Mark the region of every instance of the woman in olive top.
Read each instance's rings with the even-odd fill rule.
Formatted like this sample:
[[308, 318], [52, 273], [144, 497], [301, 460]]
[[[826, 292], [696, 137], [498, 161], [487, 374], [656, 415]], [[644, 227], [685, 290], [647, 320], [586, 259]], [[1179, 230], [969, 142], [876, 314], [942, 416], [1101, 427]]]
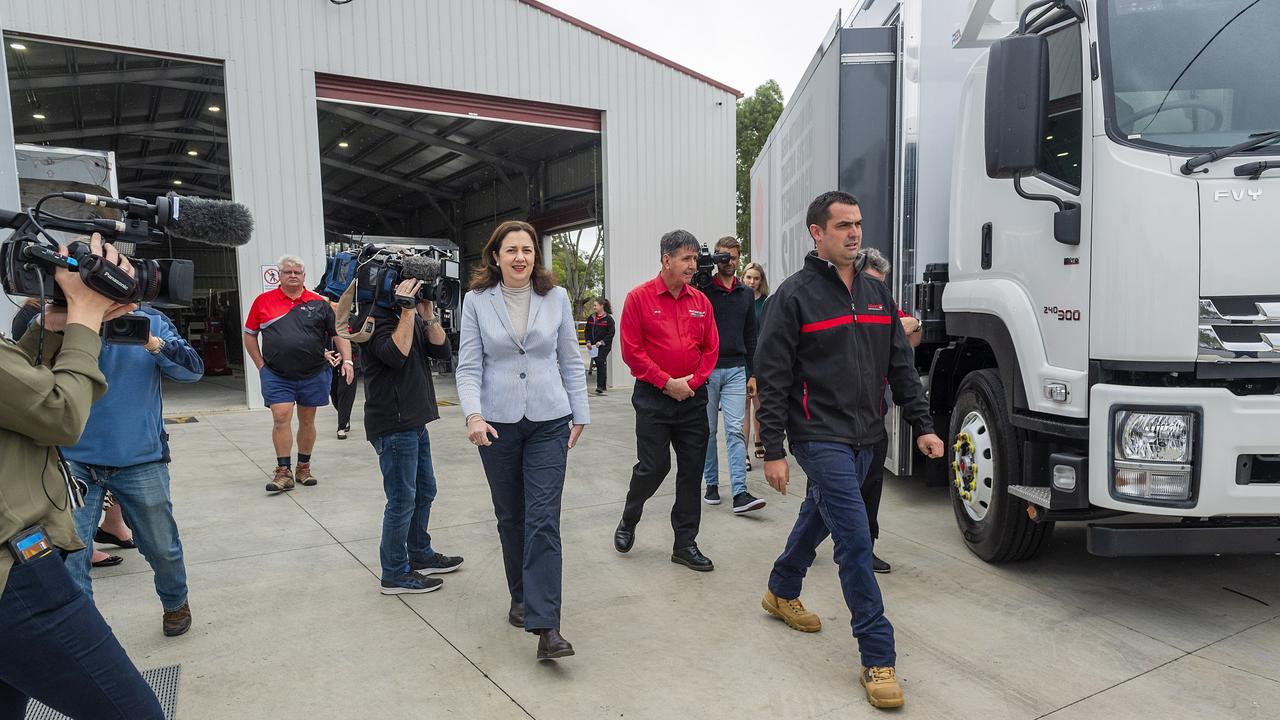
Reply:
[[560, 658], [575, 654], [572, 645], [560, 635], [562, 559], [560, 529], [560, 513], [568, 450], [574, 446], [589, 419], [585, 373], [569, 298], [544, 266], [537, 231], [525, 222], [509, 221], [497, 226], [481, 255], [483, 262], [472, 278], [471, 289], [464, 298], [456, 382], [470, 441], [478, 447], [492, 496], [511, 601], [508, 622], [539, 636], [537, 659]]
[[[23, 717], [31, 696], [68, 717], [110, 720], [158, 720], [165, 717], [158, 701], [90, 599], [71, 578], [63, 562], [63, 554], [84, 548], [74, 528], [71, 485], [55, 446], [75, 445], [86, 425], [91, 404], [106, 392], [106, 381], [97, 363], [102, 344], [99, 334], [103, 321], [124, 314], [136, 306], [117, 304], [87, 288], [77, 275], [60, 268], [54, 277], [66, 300], [66, 307], [47, 307], [41, 326], [33, 326], [18, 344], [0, 338], [0, 511], [0, 693], [0, 718]], [[95, 233], [90, 240], [92, 252], [132, 275], [132, 266]]]
[[[769, 288], [764, 269], [759, 263], [751, 262], [746, 266], [743, 276], [743, 283], [754, 292], [754, 308], [757, 333], [758, 333], [764, 305], [767, 299]], [[763, 446], [760, 440], [758, 423], [754, 423], [755, 413], [761, 404], [754, 390], [754, 383], [749, 383], [748, 406], [745, 416], [744, 431], [744, 437], [752, 437], [752, 425], [755, 424], [754, 433], [754, 454], [757, 459], [763, 459]], [[751, 462], [748, 458], [747, 469], [751, 470]]]

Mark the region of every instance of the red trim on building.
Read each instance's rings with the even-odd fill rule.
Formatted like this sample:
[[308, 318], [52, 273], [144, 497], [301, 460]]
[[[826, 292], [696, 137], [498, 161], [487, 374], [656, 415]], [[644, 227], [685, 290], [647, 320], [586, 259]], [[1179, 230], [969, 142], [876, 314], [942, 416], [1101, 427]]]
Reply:
[[737, 98], [743, 98], [742, 92], [725, 84], [721, 83], [691, 69], [643, 48], [606, 31], [565, 13], [537, 0], [518, 0], [523, 3], [628, 49], [723, 91], [733, 94]]
[[855, 320], [853, 315], [847, 315], [820, 321], [802, 324], [799, 330], [803, 333], [811, 333], [846, 325], [853, 324]]
[[315, 77], [317, 99], [379, 105], [483, 119], [524, 123], [598, 132], [602, 129], [601, 114], [599, 110], [493, 96], [351, 77], [317, 73]]

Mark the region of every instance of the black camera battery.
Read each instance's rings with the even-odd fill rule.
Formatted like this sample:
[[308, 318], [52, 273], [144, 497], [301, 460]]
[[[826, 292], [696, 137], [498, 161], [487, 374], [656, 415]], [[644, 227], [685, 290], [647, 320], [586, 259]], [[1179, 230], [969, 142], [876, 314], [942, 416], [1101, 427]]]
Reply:
[[20, 564], [31, 561], [52, 553], [54, 548], [43, 526], [35, 525], [25, 529], [8, 540], [6, 544], [14, 556], [16, 563]]

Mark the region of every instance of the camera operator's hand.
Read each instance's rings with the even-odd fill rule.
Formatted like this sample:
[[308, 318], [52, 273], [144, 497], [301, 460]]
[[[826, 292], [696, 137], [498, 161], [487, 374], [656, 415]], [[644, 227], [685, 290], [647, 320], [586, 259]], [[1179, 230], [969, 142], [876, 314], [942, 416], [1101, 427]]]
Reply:
[[663, 393], [672, 398], [678, 401], [683, 401], [694, 396], [695, 392], [690, 386], [689, 383], [693, 376], [689, 375], [679, 378], [670, 378], [664, 386]]
[[[132, 304], [119, 304], [89, 288], [82, 281], [79, 274], [60, 267], [55, 273], [55, 279], [67, 301], [65, 312], [46, 312], [45, 327], [50, 330], [61, 331], [68, 324], [80, 324], [96, 332], [100, 332], [102, 322], [124, 315], [137, 307]], [[103, 243], [100, 233], [93, 233], [90, 242], [91, 252], [118, 266], [131, 277], [135, 274], [132, 265], [112, 245]], [[66, 246], [60, 248], [59, 254], [67, 257], [68, 253]]]
[[479, 415], [474, 415], [467, 422], [468, 438], [471, 443], [477, 446], [490, 446], [492, 443], [488, 436], [491, 435], [495, 439], [499, 438], [498, 432]]
[[434, 303], [429, 300], [424, 300], [417, 304], [417, 311], [422, 318], [427, 321], [431, 321], [435, 319], [435, 314]]
[[[416, 296], [417, 292], [421, 285], [421, 280], [413, 278], [407, 278], [399, 283], [395, 290], [395, 295], [402, 308], [402, 315], [407, 311], [412, 311], [414, 304], [411, 299]], [[407, 305], [402, 299], [410, 299]]]

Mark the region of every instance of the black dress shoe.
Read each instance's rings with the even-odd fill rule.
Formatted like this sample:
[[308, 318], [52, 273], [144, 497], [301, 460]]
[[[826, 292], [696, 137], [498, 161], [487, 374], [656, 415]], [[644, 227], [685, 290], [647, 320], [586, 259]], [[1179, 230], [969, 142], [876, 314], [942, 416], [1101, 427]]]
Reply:
[[625, 522], [620, 522], [615, 532], [614, 545], [616, 550], [621, 553], [627, 553], [632, 547], [635, 539], [634, 528], [628, 528]]
[[508, 616], [509, 623], [515, 627], [523, 629], [525, 618], [525, 608], [523, 603], [512, 600]]
[[537, 660], [554, 659], [572, 656], [575, 652], [571, 643], [561, 636], [557, 629], [547, 629], [538, 632], [540, 636], [537, 653]]
[[680, 549], [673, 552], [671, 559], [673, 563], [681, 564], [693, 570], [701, 572], [708, 572], [713, 570], [714, 566], [711, 560], [702, 554], [696, 546], [688, 546], [690, 547]]
[[123, 540], [111, 533], [100, 528], [96, 531], [94, 541], [101, 544], [110, 544], [122, 549], [137, 549], [137, 546], [132, 539]]

